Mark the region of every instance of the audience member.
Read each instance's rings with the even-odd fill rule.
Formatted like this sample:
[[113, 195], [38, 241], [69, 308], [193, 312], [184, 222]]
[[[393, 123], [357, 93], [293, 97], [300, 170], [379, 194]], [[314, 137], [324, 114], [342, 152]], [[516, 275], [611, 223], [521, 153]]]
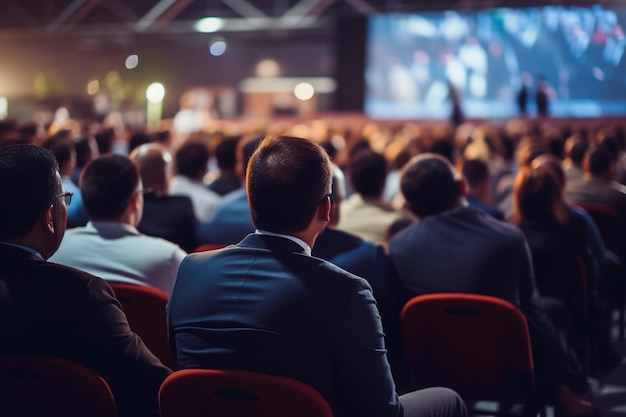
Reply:
[[192, 203], [189, 197], [169, 195], [169, 185], [172, 169], [172, 156], [162, 144], [143, 144], [137, 148], [130, 154], [130, 159], [138, 166], [144, 190], [144, 199], [143, 214], [140, 222], [137, 227], [140, 232], [148, 235], [162, 238], [179, 245], [184, 251], [191, 252], [197, 247], [196, 230], [196, 221]]
[[[248, 234], [254, 231], [254, 227], [251, 220], [247, 194], [245, 185], [242, 185], [239, 189], [234, 191], [223, 197], [216, 209], [214, 217], [211, 222], [203, 223], [198, 224], [198, 238], [199, 244], [233, 244], [238, 242]], [[237, 160], [236, 171], [241, 183], [245, 184], [247, 167], [249, 159], [264, 136], [253, 135], [240, 140], [237, 150]]]
[[237, 146], [242, 137], [238, 136], [233, 136], [222, 139], [215, 149], [215, 155], [219, 172], [217, 176], [212, 182], [208, 184], [208, 188], [219, 195], [223, 196], [233, 191], [238, 190], [241, 186], [241, 182], [236, 172], [237, 158]]
[[568, 384], [585, 383], [575, 371], [567, 367], [567, 355], [559, 341], [559, 335], [543, 310], [549, 305], [555, 312], [559, 306], [558, 301], [549, 304], [540, 298], [535, 287], [531, 259], [523, 234], [516, 228], [477, 210], [465, 206], [465, 183], [446, 159], [434, 154], [424, 154], [414, 158], [403, 171], [401, 188], [409, 207], [420, 220], [397, 235], [390, 242], [389, 254], [406, 296], [405, 300], [414, 295], [443, 292], [456, 292], [480, 294], [498, 297], [515, 304], [523, 311], [528, 321], [532, 344], [538, 393], [544, 401], [555, 401], [560, 412], [566, 415], [577, 415], [594, 412], [595, 407], [577, 395]]
[[[587, 294], [595, 294], [597, 290], [596, 262], [591, 253], [588, 229], [584, 220], [576, 216], [569, 216], [563, 199], [561, 182], [552, 169], [543, 164], [536, 167], [523, 167], [517, 175], [514, 194], [514, 216], [515, 222], [524, 234], [532, 256], [533, 269], [537, 286], [542, 295], [560, 299], [566, 304], [582, 340], [586, 317]], [[576, 256], [585, 264], [588, 288], [582, 288], [577, 277], [579, 273], [576, 261]]]
[[113, 128], [109, 128], [99, 133], [95, 134], [95, 139], [97, 143], [98, 149], [98, 155], [105, 155], [112, 152], [115, 139], [115, 132]]
[[207, 189], [202, 182], [205, 175], [208, 169], [208, 164], [210, 156], [208, 148], [204, 143], [193, 141], [188, 141], [178, 149], [175, 156], [176, 164], [176, 174], [172, 179], [170, 185], [170, 190], [172, 194], [189, 196], [193, 204], [195, 216], [198, 222], [209, 222], [213, 217], [217, 206], [220, 200], [219, 196], [215, 193]]
[[579, 135], [573, 135], [568, 138], [565, 143], [564, 152], [563, 168], [567, 184], [572, 184], [575, 182], [583, 179], [584, 172], [582, 167], [585, 154], [589, 146], [588, 142]]
[[0, 151], [0, 173], [3, 195], [12, 197], [0, 199], [0, 284], [2, 288], [0, 301], [0, 355], [31, 355], [66, 359], [83, 364], [104, 378], [111, 387], [120, 417], [158, 416], [157, 394], [161, 383], [170, 372], [146, 347], [138, 336], [131, 331], [126, 318], [110, 286], [103, 280], [85, 272], [46, 261], [57, 249], [64, 235], [66, 226], [67, 208], [72, 196], [63, 190], [55, 158], [48, 150], [29, 145], [7, 147]]
[[74, 172], [76, 164], [76, 154], [74, 149], [74, 145], [71, 139], [61, 136], [54, 136], [44, 141], [42, 146], [51, 151], [57, 160], [60, 171], [62, 185], [66, 191], [73, 193], [74, 197], [72, 206], [68, 207], [68, 220], [67, 227], [71, 228], [79, 226], [84, 226], [88, 220], [84, 207], [79, 189], [71, 178]]
[[462, 174], [467, 183], [467, 202], [469, 206], [483, 211], [497, 219], [504, 220], [504, 213], [495, 206], [491, 204], [492, 200], [491, 195], [492, 190], [491, 179], [488, 165], [483, 161], [479, 159], [471, 159], [463, 162], [462, 169]]
[[584, 160], [584, 168], [585, 172], [584, 177], [581, 181], [566, 184], [565, 193], [566, 200], [573, 202], [592, 203], [607, 205], [613, 208], [625, 219], [626, 207], [626, 187], [613, 180], [613, 161], [610, 152], [600, 145], [592, 149], [588, 150]]
[[150, 285], [167, 293], [171, 291], [180, 264], [186, 253], [176, 245], [163, 239], [143, 235], [136, 228], [141, 219], [143, 210], [143, 195], [142, 184], [137, 167], [125, 155], [109, 154], [94, 160], [85, 170], [82, 176], [80, 189], [90, 222], [85, 226], [68, 231], [58, 250], [52, 257], [52, 261], [87, 271], [108, 280]]
[[74, 146], [76, 157], [76, 162], [74, 171], [71, 178], [73, 183], [78, 187], [79, 183], [80, 175], [85, 167], [93, 160], [99, 156], [99, 153], [96, 140], [90, 136], [82, 136], [74, 139]]
[[182, 368], [217, 368], [240, 369], [295, 378], [313, 387], [329, 402], [335, 416], [465, 416], [467, 411], [458, 394], [444, 388], [432, 388], [407, 394], [398, 398], [387, 360], [381, 321], [369, 284], [363, 279], [349, 273], [328, 262], [310, 256], [315, 241], [330, 219], [331, 168], [328, 156], [322, 148], [308, 140], [284, 136], [264, 140], [251, 159], [247, 179], [247, 189], [253, 222], [257, 230], [235, 246], [188, 256], [183, 263], [168, 308], [171, 343]]
[[390, 271], [390, 264], [387, 256], [382, 246], [362, 239], [355, 235], [343, 231], [336, 228], [340, 218], [340, 212], [339, 208], [345, 196], [344, 175], [338, 167], [333, 166], [332, 191], [330, 196], [331, 202], [330, 220], [327, 226], [317, 238], [312, 255], [327, 260], [347, 271], [366, 279], [370, 283], [377, 301], [383, 299], [388, 290]]
[[387, 161], [382, 154], [366, 149], [358, 152], [353, 156], [349, 166], [349, 181], [355, 192], [340, 204], [340, 217], [337, 228], [360, 237], [365, 240], [386, 246], [388, 230], [391, 225], [403, 216], [402, 211], [396, 209], [383, 200], [382, 196], [385, 185], [387, 173]]
[[128, 154], [129, 154], [138, 147], [142, 145], [147, 144], [152, 142], [150, 135], [142, 131], [137, 131], [132, 133], [129, 139], [128, 144]]

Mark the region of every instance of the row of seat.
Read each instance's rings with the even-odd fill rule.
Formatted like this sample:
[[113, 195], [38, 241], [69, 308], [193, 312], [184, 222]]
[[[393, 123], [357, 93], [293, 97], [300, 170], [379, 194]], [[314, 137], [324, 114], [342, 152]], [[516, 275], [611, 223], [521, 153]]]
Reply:
[[[512, 304], [494, 297], [452, 293], [426, 295], [413, 298], [405, 306], [402, 312], [404, 346], [415, 388], [431, 386], [445, 386], [455, 389], [469, 405], [480, 400], [496, 401], [505, 405], [524, 404], [525, 414], [534, 415], [540, 406], [535, 399], [533, 363], [527, 324], [521, 312]], [[162, 417], [218, 416], [222, 417], [265, 416], [331, 417], [332, 413], [324, 398], [312, 388], [298, 381], [282, 377], [230, 370], [178, 370], [165, 380], [159, 394], [159, 403]], [[80, 365], [57, 359], [14, 357], [2, 357], [0, 361], [0, 415], [19, 417], [39, 415], [55, 416], [116, 417], [115, 404], [110, 390], [104, 380]], [[138, 299], [127, 298], [116, 283], [116, 291], [125, 307]]]

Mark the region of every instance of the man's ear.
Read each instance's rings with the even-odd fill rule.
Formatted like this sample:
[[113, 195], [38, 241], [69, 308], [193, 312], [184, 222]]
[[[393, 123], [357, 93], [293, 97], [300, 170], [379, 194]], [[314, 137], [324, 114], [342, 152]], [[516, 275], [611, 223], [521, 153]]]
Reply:
[[47, 230], [51, 233], [55, 233], [54, 222], [54, 215], [53, 213], [54, 209], [52, 205], [49, 205], [48, 209], [44, 213], [41, 218], [42, 227]]
[[327, 223], [330, 221], [331, 203], [330, 198], [326, 196], [320, 203], [318, 207], [317, 214], [318, 218], [323, 221]]

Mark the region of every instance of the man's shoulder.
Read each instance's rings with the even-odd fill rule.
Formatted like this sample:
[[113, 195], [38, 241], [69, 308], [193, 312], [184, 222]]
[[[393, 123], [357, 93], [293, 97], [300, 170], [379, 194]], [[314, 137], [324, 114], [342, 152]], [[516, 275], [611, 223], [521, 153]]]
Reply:
[[42, 262], [29, 262], [22, 265], [23, 270], [29, 272], [33, 278], [40, 280], [42, 285], [50, 284], [50, 286], [61, 289], [69, 287], [81, 287], [91, 285], [95, 282], [105, 281], [85, 271], [65, 265], [59, 264], [52, 261]]
[[223, 268], [233, 263], [250, 262], [251, 265], [262, 260], [265, 266], [272, 264], [279, 266], [287, 274], [292, 274], [300, 276], [315, 277], [315, 279], [333, 281], [338, 285], [342, 282], [356, 284], [365, 280], [343, 269], [324, 259], [300, 253], [282, 253], [278, 254], [271, 251], [257, 248], [242, 247], [237, 245], [230, 245], [221, 249], [198, 253], [193, 253], [186, 256], [181, 265], [180, 274], [193, 274], [198, 267], [204, 270]]

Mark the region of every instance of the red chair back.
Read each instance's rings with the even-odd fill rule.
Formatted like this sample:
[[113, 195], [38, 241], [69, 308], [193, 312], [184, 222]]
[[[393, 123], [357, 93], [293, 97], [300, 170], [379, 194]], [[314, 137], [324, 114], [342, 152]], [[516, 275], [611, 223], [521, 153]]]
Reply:
[[160, 417], [329, 417], [333, 416], [331, 409], [324, 398], [313, 388], [299, 381], [289, 378], [235, 370], [188, 369], [173, 373], [163, 382], [159, 394]]
[[448, 293], [426, 295], [415, 297], [406, 303], [401, 314], [402, 335], [406, 357], [412, 369], [417, 387], [444, 386], [454, 389], [467, 401], [477, 400], [534, 403], [534, 384], [533, 363], [529, 333], [526, 320], [522, 313], [510, 303], [495, 297], [468, 294]]
[[193, 251], [194, 253], [208, 251], [214, 250], [221, 249], [229, 245], [227, 244], [204, 244], [197, 246]]
[[117, 417], [117, 412], [114, 398], [107, 382], [91, 370], [77, 363], [62, 359], [52, 358], [17, 356], [1, 356], [0, 361], [0, 415], [9, 417], [31, 417], [35, 416], [58, 417]]
[[133, 331], [138, 334], [145, 344], [164, 364], [172, 369], [179, 369], [175, 357], [169, 348], [166, 313], [166, 306], [169, 296], [164, 292], [152, 287], [118, 282], [109, 282], [121, 304], [130, 326]]

